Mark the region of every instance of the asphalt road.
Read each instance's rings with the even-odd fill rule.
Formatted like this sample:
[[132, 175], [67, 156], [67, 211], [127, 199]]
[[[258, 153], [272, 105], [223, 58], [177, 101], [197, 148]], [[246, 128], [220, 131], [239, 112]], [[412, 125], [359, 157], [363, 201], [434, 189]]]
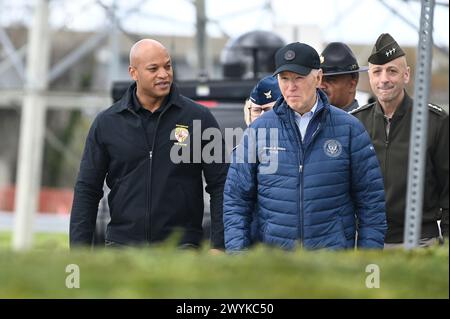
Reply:
[[[34, 224], [34, 232], [47, 232], [64, 233], [68, 233], [69, 229], [69, 223], [70, 215], [45, 214], [40, 213], [35, 216]], [[0, 212], [0, 231], [12, 231], [14, 223], [14, 214], [11, 212]]]

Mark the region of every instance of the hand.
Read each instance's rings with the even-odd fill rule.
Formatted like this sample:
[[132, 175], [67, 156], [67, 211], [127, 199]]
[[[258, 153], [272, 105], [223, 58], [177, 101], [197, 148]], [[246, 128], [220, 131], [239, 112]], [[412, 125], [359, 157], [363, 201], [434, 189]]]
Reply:
[[224, 251], [219, 249], [214, 248], [210, 248], [212, 249], [209, 249], [209, 254], [213, 255], [215, 256], [224, 254]]

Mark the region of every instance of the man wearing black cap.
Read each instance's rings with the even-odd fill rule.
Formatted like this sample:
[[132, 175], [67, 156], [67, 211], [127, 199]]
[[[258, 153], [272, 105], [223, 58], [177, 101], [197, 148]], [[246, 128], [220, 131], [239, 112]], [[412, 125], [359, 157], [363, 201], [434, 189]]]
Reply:
[[[388, 231], [386, 237], [386, 247], [399, 246], [403, 243], [406, 199], [409, 147], [413, 101], [405, 91], [405, 87], [410, 78], [410, 69], [407, 63], [404, 51], [390, 35], [386, 33], [380, 35], [369, 58], [369, 77], [371, 88], [377, 99], [374, 103], [363, 106], [351, 112], [355, 116], [362, 121], [369, 133], [376, 150], [383, 173], [386, 193], [386, 207], [388, 226]], [[449, 232], [449, 156], [448, 152], [449, 144], [449, 120], [448, 115], [442, 108], [429, 103], [429, 112], [425, 179], [423, 205], [422, 230], [420, 245], [426, 246], [439, 241], [440, 236], [437, 222], [440, 218], [442, 234], [447, 237]]]
[[363, 72], [367, 71], [368, 67], [360, 67], [351, 49], [345, 44], [341, 42], [332, 42], [324, 49], [320, 57], [323, 74], [321, 86], [321, 89], [327, 94], [330, 104], [348, 112], [359, 107], [358, 102], [355, 98], [357, 85], [359, 80], [359, 72]]
[[328, 248], [333, 249], [350, 249], [355, 246], [356, 220], [359, 219], [358, 238], [358, 248], [383, 248], [386, 227], [384, 193], [381, 172], [375, 152], [367, 132], [359, 121], [345, 112], [330, 105], [325, 94], [319, 88], [322, 75], [318, 53], [308, 45], [296, 42], [281, 48], [275, 55], [277, 77], [282, 96], [278, 99], [272, 110], [264, 113], [252, 124], [233, 153], [224, 191], [224, 217], [225, 243], [227, 251], [237, 251], [248, 248], [252, 241], [252, 224], [255, 217], [257, 228], [256, 241], [290, 250], [299, 247], [310, 249]]

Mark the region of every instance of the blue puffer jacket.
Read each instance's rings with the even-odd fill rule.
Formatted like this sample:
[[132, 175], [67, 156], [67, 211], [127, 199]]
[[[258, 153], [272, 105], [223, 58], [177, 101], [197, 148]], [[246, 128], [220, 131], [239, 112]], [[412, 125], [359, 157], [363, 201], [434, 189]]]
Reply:
[[224, 192], [224, 214], [225, 244], [227, 251], [243, 250], [251, 244], [251, 223], [254, 215], [257, 226], [257, 239], [264, 243], [281, 247], [285, 249], [293, 249], [299, 245], [308, 249], [328, 248], [333, 249], [354, 248], [356, 230], [358, 226], [358, 247], [371, 248], [383, 248], [386, 227], [385, 204], [383, 182], [376, 154], [367, 132], [359, 121], [340, 109], [330, 106], [324, 93], [318, 89], [318, 106], [309, 125], [302, 143], [292, 110], [287, 105], [282, 98], [278, 100], [273, 110], [264, 114], [253, 123], [244, 135], [240, 144], [233, 152]]

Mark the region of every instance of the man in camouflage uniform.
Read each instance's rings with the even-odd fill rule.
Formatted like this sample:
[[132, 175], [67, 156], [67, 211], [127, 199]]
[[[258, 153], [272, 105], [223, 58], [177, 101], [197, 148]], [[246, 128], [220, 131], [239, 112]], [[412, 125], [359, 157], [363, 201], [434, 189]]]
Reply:
[[[386, 199], [386, 211], [388, 226], [384, 247], [401, 246], [404, 238], [406, 197], [408, 172], [408, 162], [413, 101], [404, 89], [410, 78], [410, 71], [404, 52], [395, 40], [388, 34], [381, 34], [378, 39], [369, 58], [369, 77], [371, 88], [376, 97], [376, 102], [358, 108], [350, 112], [360, 120], [365, 126], [370, 135], [378, 156], [384, 179]], [[449, 116], [440, 106], [429, 104], [429, 119], [426, 155], [426, 164], [423, 205], [423, 212], [420, 245], [426, 246], [439, 241], [440, 237], [438, 223], [440, 219], [442, 235], [448, 237], [449, 227]]]

